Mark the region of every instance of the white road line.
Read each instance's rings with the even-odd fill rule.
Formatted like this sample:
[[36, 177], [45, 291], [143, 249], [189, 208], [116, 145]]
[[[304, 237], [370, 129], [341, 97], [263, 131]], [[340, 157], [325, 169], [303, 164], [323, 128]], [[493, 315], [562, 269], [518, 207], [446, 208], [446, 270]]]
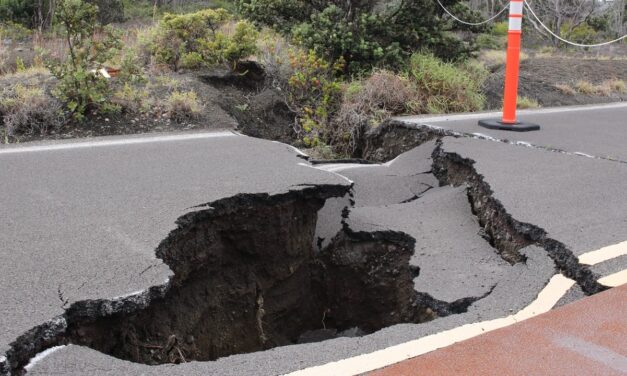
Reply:
[[[287, 376], [348, 375], [355, 375], [385, 367], [453, 344], [485, 333], [517, 323], [549, 311], [566, 293], [576, 282], [559, 274], [552, 277], [548, 284], [540, 292], [535, 300], [525, 308], [513, 315], [493, 320], [469, 324], [377, 351], [293, 372]], [[627, 253], [627, 241], [584, 254], [579, 257], [580, 262], [593, 265], [615, 258]], [[627, 283], [627, 269], [620, 272], [601, 278], [598, 282], [609, 287], [615, 287]]]
[[627, 269], [624, 270], [604, 277], [599, 279], [598, 282], [603, 285], [609, 287], [615, 287], [620, 286], [624, 284], [627, 284]]
[[290, 373], [289, 376], [347, 375], [355, 375], [374, 370], [412, 358], [497, 329], [505, 327], [549, 311], [576, 282], [559, 274], [554, 276], [531, 304], [516, 314], [493, 320], [469, 324], [384, 349], [370, 353]]
[[64, 347], [66, 346], [64, 345], [60, 345], [62, 346], [55, 346], [45, 350], [39, 353], [33, 358], [30, 361], [24, 368], [27, 372], [35, 365], [49, 355], [59, 350]]
[[[405, 122], [423, 124], [421, 123], [436, 122], [463, 120], [475, 120], [493, 117], [500, 117], [502, 113], [500, 112], [487, 112], [483, 113], [461, 114], [444, 115], [428, 117], [422, 116], [414, 116], [396, 117], [393, 119]], [[529, 115], [536, 115], [572, 112], [590, 111], [608, 109], [614, 109], [627, 108], [627, 103], [623, 102], [601, 105], [562, 107], [549, 108], [534, 110], [523, 110], [519, 111], [520, 116]]]
[[[354, 182], [348, 178], [336, 172], [332, 171], [324, 170], [339, 177], [348, 182], [348, 183], [352, 185]], [[299, 163], [298, 165], [306, 167], [311, 168], [318, 170], [320, 170], [320, 169], [314, 166], [304, 163]]]
[[627, 255], [627, 241], [620, 243], [599, 249], [599, 250], [590, 252], [583, 254], [578, 257], [580, 264], [593, 265], [615, 258], [623, 255]]
[[19, 147], [11, 147], [0, 149], [0, 154], [8, 154], [49, 151], [76, 149], [96, 147], [111, 146], [127, 145], [151, 143], [162, 142], [179, 141], [203, 139], [223, 137], [233, 137], [238, 135], [232, 132], [208, 132], [206, 133], [200, 133], [176, 135], [142, 137], [107, 140], [87, 141], [31, 146]]

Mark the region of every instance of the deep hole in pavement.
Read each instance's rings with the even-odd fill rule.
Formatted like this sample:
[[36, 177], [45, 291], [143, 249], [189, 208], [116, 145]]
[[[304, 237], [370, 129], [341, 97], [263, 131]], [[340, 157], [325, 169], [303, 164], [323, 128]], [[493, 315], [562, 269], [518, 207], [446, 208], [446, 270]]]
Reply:
[[119, 358], [146, 364], [178, 363], [193, 360], [212, 360], [228, 355], [258, 351], [289, 344], [318, 341], [339, 336], [356, 336], [369, 333], [397, 323], [421, 322], [435, 318], [432, 310], [418, 304], [412, 281], [414, 272], [410, 269], [409, 258], [413, 251], [413, 239], [405, 234], [390, 232], [368, 233], [341, 232], [323, 252], [314, 251], [314, 234], [318, 212], [325, 200], [315, 194], [318, 188], [311, 188], [306, 196], [299, 193], [277, 196], [238, 196], [189, 216], [157, 253], [175, 272], [171, 287], [164, 298], [156, 299], [145, 309], [132, 313], [118, 314], [93, 320], [79, 320], [69, 325], [66, 335], [66, 342], [87, 346]]
[[[175, 275], [168, 284], [153, 286], [139, 295], [110, 300], [91, 300], [75, 302], [62, 315], [29, 330], [12, 343], [4, 363], [0, 363], [0, 374], [23, 374], [25, 365], [38, 353], [50, 347], [70, 343], [87, 346], [116, 357], [145, 364], [174, 363], [195, 360], [212, 360], [228, 355], [258, 351], [288, 344], [310, 342], [343, 336], [360, 336], [398, 323], [419, 323], [443, 316], [465, 312], [473, 302], [484, 297], [468, 297], [452, 303], [438, 301], [426, 294], [414, 291], [413, 280], [420, 272], [420, 268], [408, 264], [416, 241], [406, 234], [390, 231], [355, 233], [346, 225], [323, 252], [316, 252], [313, 242], [318, 212], [328, 198], [344, 196], [349, 188], [335, 185], [311, 185], [283, 194], [239, 195], [210, 203], [177, 220], [178, 227], [158, 246], [157, 256], [170, 266]], [[533, 225], [516, 221], [493, 196], [492, 190], [473, 166], [474, 161], [443, 151], [439, 141], [433, 152], [433, 172], [442, 185], [467, 185], [470, 204], [482, 227], [482, 234], [503, 258], [511, 263], [525, 262], [519, 250], [531, 244], [544, 248], [564, 275], [575, 280], [587, 295], [604, 290], [587, 267], [580, 264], [564, 244], [549, 238], [544, 230]]]

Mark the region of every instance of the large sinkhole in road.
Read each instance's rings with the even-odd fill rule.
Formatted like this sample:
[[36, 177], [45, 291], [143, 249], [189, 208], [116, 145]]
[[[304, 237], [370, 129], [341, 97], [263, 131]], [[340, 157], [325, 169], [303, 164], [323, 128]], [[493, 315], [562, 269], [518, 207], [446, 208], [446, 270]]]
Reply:
[[192, 213], [179, 220], [179, 227], [159, 247], [157, 255], [171, 267], [175, 274], [170, 288], [165, 297], [155, 300], [145, 309], [132, 313], [116, 314], [103, 318], [71, 323], [68, 329], [68, 342], [87, 346], [119, 358], [146, 364], [178, 363], [193, 360], [212, 360], [229, 355], [258, 351], [284, 345], [320, 340], [335, 336], [367, 334], [394, 324], [423, 322], [434, 318], [432, 311], [418, 303], [409, 262], [413, 247], [413, 239], [400, 233], [340, 233], [323, 252], [314, 250], [314, 238], [318, 211], [329, 197], [342, 195], [344, 187], [323, 187], [310, 187], [280, 195], [242, 195], [212, 203], [210, 208]]

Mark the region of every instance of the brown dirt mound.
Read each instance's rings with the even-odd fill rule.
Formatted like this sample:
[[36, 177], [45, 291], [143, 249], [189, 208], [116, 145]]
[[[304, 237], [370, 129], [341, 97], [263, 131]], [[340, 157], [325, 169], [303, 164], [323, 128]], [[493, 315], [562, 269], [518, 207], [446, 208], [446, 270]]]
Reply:
[[[574, 88], [575, 84], [581, 80], [597, 85], [608, 79], [625, 79], [627, 75], [627, 60], [602, 60], [553, 57], [551, 58], [530, 58], [521, 62], [520, 72], [519, 95], [537, 100], [541, 106], [546, 107], [614, 102], [627, 100], [627, 93], [613, 93], [609, 96], [603, 95], [592, 95], [580, 93], [566, 94], [555, 85], [567, 85]], [[504, 66], [501, 66], [487, 79], [484, 88], [487, 99], [487, 107], [491, 109], [497, 109], [501, 107], [503, 91]]]

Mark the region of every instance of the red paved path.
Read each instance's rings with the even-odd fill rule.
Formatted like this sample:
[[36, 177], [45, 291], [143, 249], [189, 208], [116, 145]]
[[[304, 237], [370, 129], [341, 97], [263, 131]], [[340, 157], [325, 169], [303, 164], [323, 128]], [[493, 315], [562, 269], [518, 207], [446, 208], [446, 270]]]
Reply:
[[370, 373], [371, 376], [404, 375], [582, 375], [588, 376], [599, 375], [607, 376], [616, 375], [627, 375], [627, 285], [623, 285], [514, 325], [485, 334], [450, 346]]

